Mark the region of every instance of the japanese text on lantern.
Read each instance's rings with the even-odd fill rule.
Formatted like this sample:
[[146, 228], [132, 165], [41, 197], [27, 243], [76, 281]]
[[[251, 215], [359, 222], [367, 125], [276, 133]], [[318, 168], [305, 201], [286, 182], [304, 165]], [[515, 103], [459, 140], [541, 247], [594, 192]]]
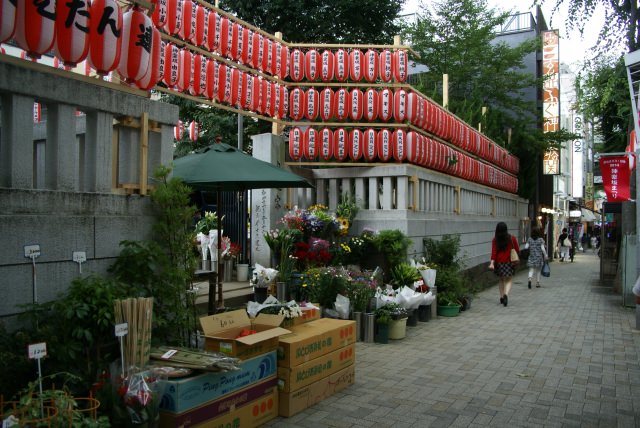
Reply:
[[[549, 132], [559, 131], [560, 127], [559, 78], [559, 36], [557, 30], [542, 32], [543, 40], [543, 71], [545, 79], [543, 86], [543, 132]], [[545, 153], [543, 164], [543, 174], [559, 174], [559, 154], [556, 149]]]

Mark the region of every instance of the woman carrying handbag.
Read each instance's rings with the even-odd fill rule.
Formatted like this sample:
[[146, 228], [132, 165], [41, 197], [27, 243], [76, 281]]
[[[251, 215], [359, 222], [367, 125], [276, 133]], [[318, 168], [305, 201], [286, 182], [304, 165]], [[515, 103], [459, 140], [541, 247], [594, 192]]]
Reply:
[[545, 242], [541, 235], [540, 227], [534, 227], [531, 232], [531, 236], [527, 241], [524, 248], [529, 250], [529, 256], [527, 260], [527, 266], [529, 267], [528, 278], [528, 288], [532, 289], [532, 281], [535, 277], [536, 283], [536, 288], [540, 288], [540, 278], [541, 270], [545, 261], [549, 259], [545, 247]]
[[508, 298], [512, 285], [512, 280], [517, 264], [517, 256], [520, 251], [516, 238], [508, 233], [507, 225], [503, 222], [499, 222], [496, 227], [495, 235], [492, 241], [492, 249], [489, 267], [499, 278], [499, 283], [500, 303], [506, 307], [508, 304]]

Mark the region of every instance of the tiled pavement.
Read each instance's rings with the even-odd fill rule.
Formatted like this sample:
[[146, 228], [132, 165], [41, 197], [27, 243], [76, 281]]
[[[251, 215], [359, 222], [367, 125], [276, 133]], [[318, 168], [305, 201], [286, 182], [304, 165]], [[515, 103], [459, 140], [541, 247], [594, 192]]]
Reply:
[[609, 288], [599, 286], [599, 259], [591, 253], [578, 253], [574, 263], [551, 263], [551, 278], [543, 278], [543, 288], [527, 290], [527, 270], [517, 273], [507, 308], [499, 305], [497, 285], [476, 295], [470, 310], [454, 318], [440, 318], [408, 328], [407, 338], [386, 345], [358, 343], [356, 354], [356, 384], [291, 418], [277, 418], [266, 425], [277, 427], [457, 427], [479, 426], [502, 427], [640, 427], [640, 333], [635, 328], [635, 312], [621, 306], [621, 297], [612, 293]]

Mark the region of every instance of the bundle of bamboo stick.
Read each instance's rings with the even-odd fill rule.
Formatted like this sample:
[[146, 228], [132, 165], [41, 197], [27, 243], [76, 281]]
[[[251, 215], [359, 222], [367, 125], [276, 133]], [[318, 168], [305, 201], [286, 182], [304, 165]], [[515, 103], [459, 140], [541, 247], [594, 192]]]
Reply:
[[128, 333], [124, 338], [124, 358], [125, 362], [124, 366], [128, 374], [131, 367], [143, 368], [148, 362], [150, 357], [153, 303], [153, 298], [131, 298], [122, 300], [114, 300], [114, 306], [115, 320], [118, 324], [128, 322]]

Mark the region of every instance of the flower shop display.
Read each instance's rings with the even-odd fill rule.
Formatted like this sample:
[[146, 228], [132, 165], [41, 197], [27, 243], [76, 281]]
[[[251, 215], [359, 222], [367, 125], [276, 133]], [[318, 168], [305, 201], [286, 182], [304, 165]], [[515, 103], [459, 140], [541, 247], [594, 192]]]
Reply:
[[[388, 338], [396, 340], [404, 338], [406, 335], [406, 323], [408, 316], [407, 310], [398, 304], [393, 302], [390, 302], [376, 309], [376, 317], [379, 321], [380, 318], [385, 319], [389, 319], [388, 323], [389, 329], [389, 334]], [[378, 327], [383, 323], [378, 321]]]
[[266, 299], [269, 292], [278, 273], [278, 271], [272, 268], [266, 268], [259, 264], [256, 264], [253, 272], [253, 276], [250, 283], [254, 286], [255, 300], [261, 303]]

